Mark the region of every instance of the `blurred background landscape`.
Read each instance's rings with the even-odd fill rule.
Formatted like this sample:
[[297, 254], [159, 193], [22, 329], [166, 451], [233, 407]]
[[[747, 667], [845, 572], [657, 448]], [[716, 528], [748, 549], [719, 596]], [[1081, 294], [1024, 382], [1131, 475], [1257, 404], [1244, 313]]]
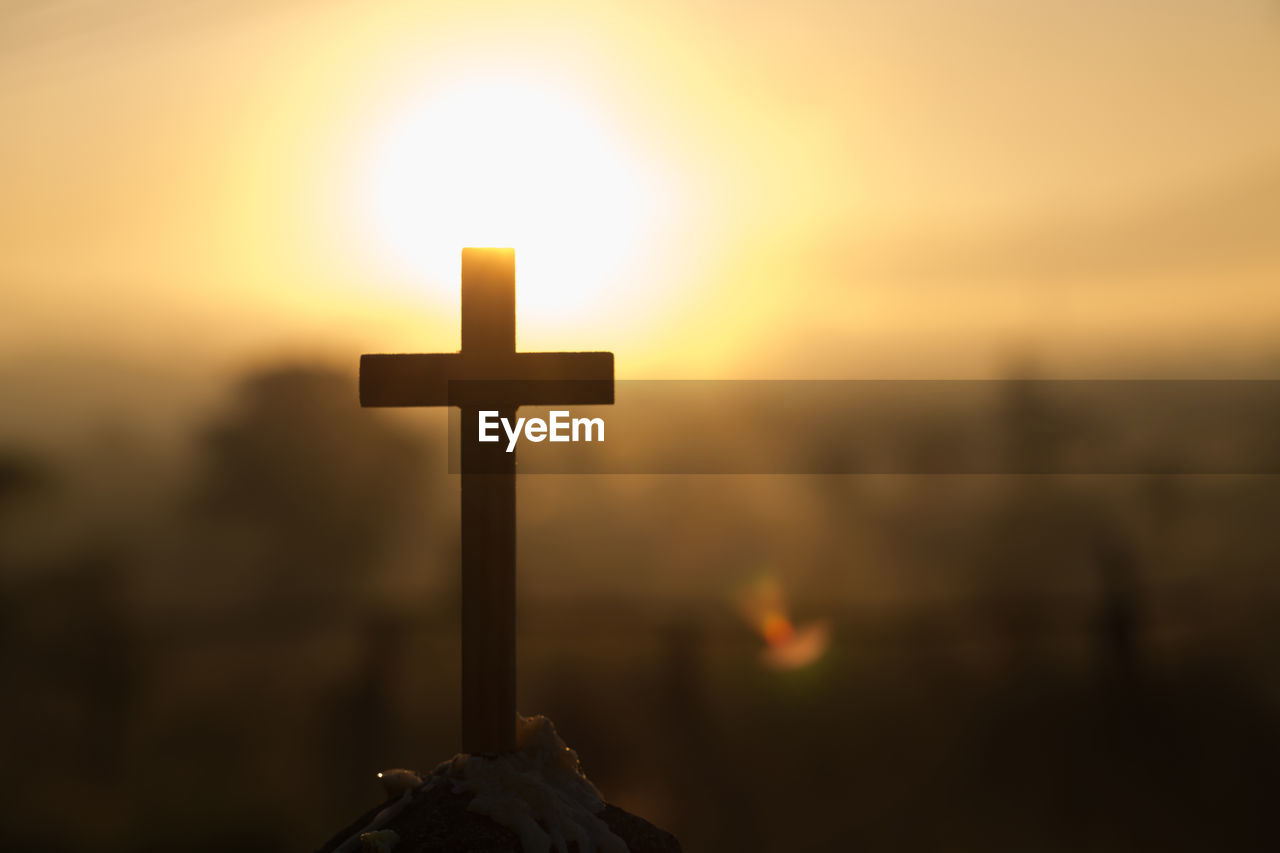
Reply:
[[[1280, 11], [1262, 0], [1023, 4], [998, 0], [875, 3], [411, 4], [18, 1], [0, 7], [0, 683], [0, 848], [19, 850], [311, 850], [377, 800], [376, 770], [404, 765], [427, 769], [457, 750], [457, 478], [447, 472], [447, 414], [359, 410], [353, 372], [359, 352], [456, 349], [461, 245], [516, 246], [521, 349], [613, 349], [620, 379], [1280, 379]], [[608, 799], [673, 831], [689, 850], [1267, 850], [1280, 756], [1280, 483], [1274, 475], [1179, 475], [1176, 460], [1121, 476], [528, 476], [519, 482], [520, 709], [550, 715]], [[1018, 396], [994, 401], [984, 439], [1004, 459], [1053, 461], [1060, 418], [1091, 418]], [[845, 412], [835, 409], [807, 435], [723, 411], [735, 442], [839, 451]], [[888, 435], [919, 455], [964, 453], [948, 415], [906, 418]], [[1251, 459], [1280, 457], [1280, 412], [1243, 423], [1237, 440]], [[681, 451], [669, 429], [645, 444], [656, 457]]]

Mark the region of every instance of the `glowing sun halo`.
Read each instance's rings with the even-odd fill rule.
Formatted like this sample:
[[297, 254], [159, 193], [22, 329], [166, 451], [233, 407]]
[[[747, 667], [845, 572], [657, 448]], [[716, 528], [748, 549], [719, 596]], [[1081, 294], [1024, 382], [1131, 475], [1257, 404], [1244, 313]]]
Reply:
[[408, 278], [437, 287], [456, 288], [460, 251], [463, 246], [511, 246], [516, 248], [521, 312], [548, 317], [573, 317], [615, 302], [618, 275], [634, 265], [652, 229], [661, 201], [654, 177], [596, 117], [562, 92], [516, 80], [474, 80], [433, 91], [392, 117], [375, 135], [361, 183], [360, 218], [370, 237]]

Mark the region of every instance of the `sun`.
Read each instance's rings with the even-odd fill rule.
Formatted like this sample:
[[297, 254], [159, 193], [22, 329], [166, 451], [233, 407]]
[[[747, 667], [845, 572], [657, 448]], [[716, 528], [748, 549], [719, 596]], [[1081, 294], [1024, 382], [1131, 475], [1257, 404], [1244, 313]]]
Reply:
[[464, 246], [503, 246], [516, 248], [521, 316], [525, 319], [580, 319], [619, 301], [614, 290], [648, 248], [665, 201], [659, 176], [606, 124], [603, 112], [561, 88], [516, 75], [451, 80], [398, 107], [374, 128], [360, 178], [358, 211], [362, 230], [378, 252], [397, 266], [402, 278], [432, 287], [457, 288], [460, 251]]

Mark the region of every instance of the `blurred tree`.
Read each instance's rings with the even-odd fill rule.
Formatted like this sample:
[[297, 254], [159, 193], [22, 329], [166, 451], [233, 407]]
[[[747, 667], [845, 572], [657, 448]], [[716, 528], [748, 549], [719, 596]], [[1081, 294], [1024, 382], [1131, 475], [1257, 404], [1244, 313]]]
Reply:
[[427, 461], [422, 441], [389, 427], [384, 420], [357, 407], [353, 378], [321, 367], [281, 367], [258, 372], [241, 382], [232, 411], [204, 433], [204, 470], [195, 495], [196, 514], [221, 529], [222, 558], [228, 545], [241, 549], [228, 557], [251, 562], [262, 601], [277, 613], [343, 607], [360, 590], [394, 538], [416, 496], [421, 495]]
[[5, 509], [10, 502], [24, 495], [30, 494], [44, 487], [48, 481], [47, 471], [30, 457], [17, 451], [0, 451], [0, 510]]

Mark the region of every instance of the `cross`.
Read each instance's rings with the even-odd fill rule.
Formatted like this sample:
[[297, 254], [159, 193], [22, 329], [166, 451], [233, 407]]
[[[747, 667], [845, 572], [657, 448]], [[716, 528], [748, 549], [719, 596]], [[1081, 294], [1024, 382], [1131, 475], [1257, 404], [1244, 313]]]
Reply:
[[479, 411], [488, 409], [513, 422], [518, 405], [612, 404], [614, 400], [612, 352], [515, 352], [515, 261], [513, 248], [465, 248], [462, 252], [461, 301], [461, 351], [452, 354], [362, 354], [359, 375], [360, 402], [363, 407], [458, 405], [461, 409], [460, 459], [461, 467], [462, 673], [461, 696], [462, 752], [477, 754], [507, 753], [515, 749], [516, 695], [515, 613], [515, 454], [506, 450], [505, 442], [479, 442]]

